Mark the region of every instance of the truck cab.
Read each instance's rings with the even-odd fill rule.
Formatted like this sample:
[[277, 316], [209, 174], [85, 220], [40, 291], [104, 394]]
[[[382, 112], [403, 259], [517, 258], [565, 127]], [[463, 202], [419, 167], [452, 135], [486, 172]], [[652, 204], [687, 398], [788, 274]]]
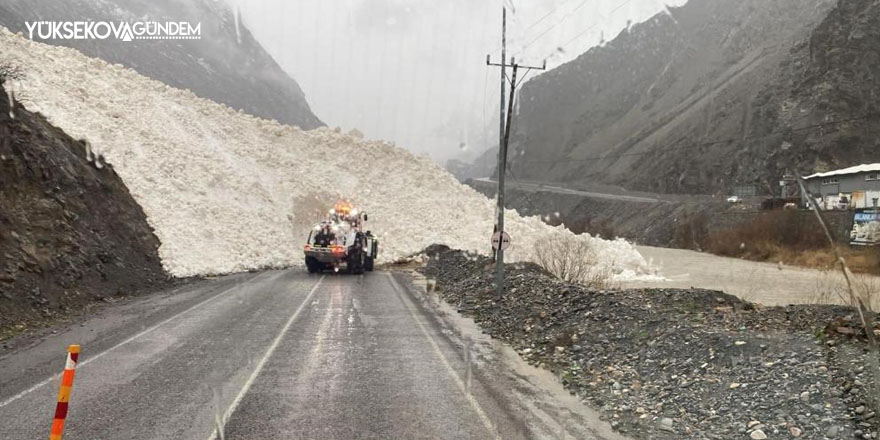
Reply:
[[344, 271], [357, 274], [373, 270], [375, 259], [378, 253], [378, 238], [370, 231], [365, 231], [365, 224], [368, 218], [367, 214], [358, 211], [347, 206], [340, 207], [339, 203], [328, 215], [328, 219], [316, 224], [311, 230], [304, 247], [305, 263], [309, 273], [318, 273], [328, 269], [334, 272]]

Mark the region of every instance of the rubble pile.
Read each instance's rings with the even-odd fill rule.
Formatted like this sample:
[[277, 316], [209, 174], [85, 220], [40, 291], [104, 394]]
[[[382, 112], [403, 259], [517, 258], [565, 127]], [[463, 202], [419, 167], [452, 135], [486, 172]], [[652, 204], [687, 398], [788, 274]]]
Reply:
[[516, 264], [507, 266], [507, 292], [499, 301], [494, 297], [492, 262], [487, 258], [435, 245], [424, 252], [429, 259], [421, 271], [433, 282], [439, 295], [462, 313], [473, 318], [488, 334], [513, 346], [527, 362], [553, 371], [570, 391], [602, 411], [614, 428], [635, 438], [651, 439], [878, 438], [878, 421], [869, 399], [872, 380], [865, 368], [867, 348], [852, 310], [834, 306], [797, 306], [764, 308], [720, 292], [694, 289], [592, 290], [558, 281], [533, 264]]

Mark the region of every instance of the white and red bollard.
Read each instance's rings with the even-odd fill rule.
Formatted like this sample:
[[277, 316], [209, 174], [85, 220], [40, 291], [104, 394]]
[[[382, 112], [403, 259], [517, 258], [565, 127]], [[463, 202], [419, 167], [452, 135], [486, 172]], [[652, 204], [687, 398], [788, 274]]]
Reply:
[[81, 347], [78, 345], [70, 345], [68, 348], [67, 361], [61, 379], [61, 383], [53, 422], [51, 428], [49, 440], [61, 440], [63, 433], [65, 420], [68, 412], [68, 408], [74, 379], [76, 366]]

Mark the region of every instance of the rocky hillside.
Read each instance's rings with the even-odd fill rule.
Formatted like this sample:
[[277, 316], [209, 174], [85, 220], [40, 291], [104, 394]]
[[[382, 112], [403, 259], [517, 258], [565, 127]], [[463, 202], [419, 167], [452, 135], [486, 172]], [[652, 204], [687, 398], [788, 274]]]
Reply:
[[18, 329], [73, 312], [98, 300], [136, 293], [145, 288], [162, 284], [166, 279], [158, 255], [159, 242], [147, 222], [144, 214], [112, 167], [91, 156], [85, 144], [72, 138], [46, 122], [42, 116], [17, 107], [10, 109], [9, 98], [0, 81], [0, 340], [9, 329]]
[[111, 2], [103, 0], [4, 0], [0, 5], [0, 25], [28, 36], [25, 22], [38, 20], [153, 21], [187, 21], [201, 23], [202, 40], [173, 40], [167, 41], [145, 40], [126, 42], [112, 40], [50, 40], [45, 42], [73, 47], [88, 55], [133, 68], [140, 73], [174, 87], [191, 90], [198, 95], [260, 117], [311, 129], [324, 125], [312, 112], [299, 85], [287, 75], [255, 39], [247, 28], [236, 20], [235, 12], [223, 1], [211, 0], [122, 0]]
[[470, 162], [459, 159], [451, 159], [447, 161], [445, 169], [455, 176], [460, 181], [464, 182], [471, 179], [490, 177], [496, 174], [494, 172], [497, 168], [497, 163], [498, 147], [493, 147], [488, 149]]
[[573, 61], [531, 80], [523, 88], [514, 146], [526, 154], [511, 156], [517, 177], [570, 183], [595, 181], [650, 191], [696, 193], [727, 193], [733, 185], [756, 184], [764, 194], [776, 191], [775, 183], [788, 167], [810, 172], [877, 159], [879, 119], [862, 117], [876, 111], [880, 62], [875, 49], [880, 41], [880, 5], [871, 0], [746, 0], [691, 0], [684, 7], [674, 8], [624, 32], [608, 44], [594, 48]]

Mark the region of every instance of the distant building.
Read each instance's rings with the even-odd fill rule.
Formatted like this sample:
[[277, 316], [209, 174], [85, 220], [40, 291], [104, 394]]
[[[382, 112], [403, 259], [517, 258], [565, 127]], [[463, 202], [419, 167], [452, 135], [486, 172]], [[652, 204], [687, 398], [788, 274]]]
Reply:
[[870, 208], [880, 206], [880, 163], [865, 164], [838, 170], [815, 174], [805, 177], [806, 188], [810, 195], [810, 199], [815, 200], [821, 208], [826, 210], [839, 209], [851, 209]]

